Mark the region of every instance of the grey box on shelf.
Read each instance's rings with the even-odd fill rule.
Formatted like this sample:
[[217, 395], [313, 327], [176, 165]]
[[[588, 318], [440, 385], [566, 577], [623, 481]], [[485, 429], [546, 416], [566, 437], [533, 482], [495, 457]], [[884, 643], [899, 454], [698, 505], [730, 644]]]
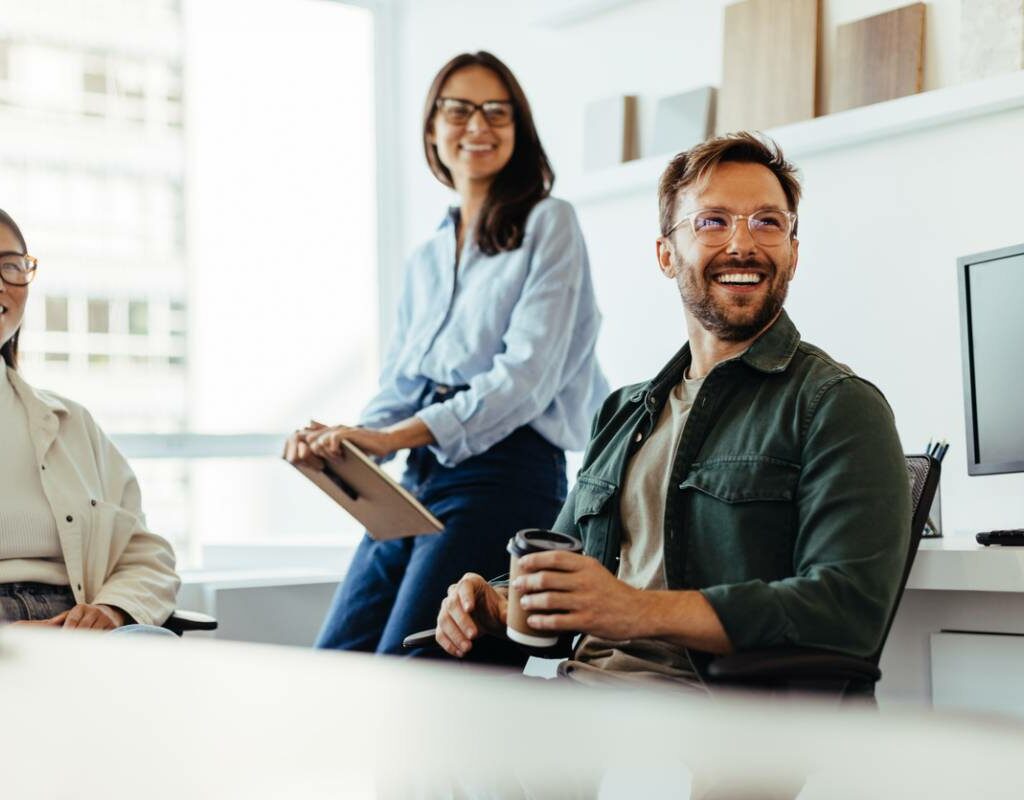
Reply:
[[714, 87], [708, 86], [693, 90], [660, 98], [657, 102], [653, 135], [649, 150], [645, 155], [675, 154], [702, 142], [712, 134], [715, 123], [714, 116], [716, 91]]
[[960, 80], [965, 82], [1024, 69], [1024, 0], [961, 0], [961, 17]]
[[922, 538], [939, 538], [943, 537], [942, 530], [941, 503], [941, 482], [936, 487], [934, 498], [922, 533]]
[[583, 166], [586, 171], [605, 169], [638, 158], [637, 133], [636, 95], [624, 95], [588, 103], [585, 109], [584, 129]]

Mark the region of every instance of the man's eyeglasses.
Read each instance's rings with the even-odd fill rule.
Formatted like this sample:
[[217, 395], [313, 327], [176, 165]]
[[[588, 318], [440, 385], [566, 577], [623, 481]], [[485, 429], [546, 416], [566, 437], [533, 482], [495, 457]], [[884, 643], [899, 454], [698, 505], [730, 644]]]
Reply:
[[0, 277], [4, 284], [15, 286], [26, 286], [34, 279], [38, 265], [38, 260], [30, 255], [15, 253], [0, 253]]
[[745, 220], [751, 236], [757, 243], [769, 246], [783, 244], [793, 231], [797, 218], [796, 214], [788, 210], [764, 209], [749, 215], [736, 214], [720, 209], [701, 209], [684, 216], [672, 226], [665, 235], [667, 237], [685, 223], [689, 222], [694, 237], [703, 244], [714, 246], [724, 245], [731, 240], [734, 235], [739, 220]]
[[436, 107], [441, 113], [447, 123], [454, 125], [466, 125], [477, 110], [481, 111], [487, 124], [492, 127], [503, 127], [512, 123], [514, 119], [514, 107], [512, 101], [498, 100], [489, 100], [479, 104], [463, 99], [458, 98], [442, 97], [437, 100]]

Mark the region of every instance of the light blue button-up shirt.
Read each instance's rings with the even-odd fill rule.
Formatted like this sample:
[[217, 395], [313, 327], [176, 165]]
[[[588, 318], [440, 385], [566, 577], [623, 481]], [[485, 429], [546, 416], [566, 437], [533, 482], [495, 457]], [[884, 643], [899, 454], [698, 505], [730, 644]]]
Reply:
[[[415, 415], [425, 423], [438, 443], [432, 447], [442, 465], [453, 466], [471, 456], [482, 453], [520, 427], [528, 424], [557, 448], [581, 450], [588, 442], [590, 420], [610, 390], [594, 353], [601, 318], [594, 295], [586, 247], [572, 205], [550, 196], [537, 204], [528, 215], [523, 243], [517, 250], [487, 256], [468, 235], [457, 268], [455, 258], [457, 208], [450, 212], [434, 236], [413, 252], [406, 266], [396, 328], [383, 364], [380, 390], [364, 411], [359, 424], [377, 429]], [[427, 382], [470, 386], [447, 401], [420, 408]]]

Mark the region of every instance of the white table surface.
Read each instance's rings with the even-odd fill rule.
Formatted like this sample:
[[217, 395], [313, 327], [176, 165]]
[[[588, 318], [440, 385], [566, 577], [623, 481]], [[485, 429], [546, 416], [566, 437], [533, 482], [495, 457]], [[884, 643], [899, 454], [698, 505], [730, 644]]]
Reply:
[[800, 798], [838, 800], [872, 798], [1024, 798], [1024, 727], [1007, 721], [902, 712], [879, 713], [724, 698], [711, 702], [672, 692], [592, 690], [543, 681], [493, 676], [454, 666], [227, 642], [5, 628], [0, 629], [0, 751], [3, 759], [2, 796], [13, 798], [208, 798], [408, 797], [415, 788], [444, 786], [452, 775], [469, 785], [518, 763], [560, 798], [568, 764], [605, 775], [600, 798], [680, 797], [690, 767], [713, 764], [763, 790], [779, 773], [795, 769], [811, 775]]

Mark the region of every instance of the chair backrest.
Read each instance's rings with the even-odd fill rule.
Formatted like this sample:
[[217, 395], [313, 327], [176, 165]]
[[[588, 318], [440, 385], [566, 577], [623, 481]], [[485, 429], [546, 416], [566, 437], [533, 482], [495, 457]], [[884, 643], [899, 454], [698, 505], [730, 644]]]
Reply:
[[906, 455], [906, 463], [910, 484], [912, 511], [910, 538], [898, 591], [877, 650], [872, 656], [870, 660], [877, 665], [896, 614], [917, 552], [924, 527], [927, 520], [938, 485], [940, 473], [940, 463], [935, 459], [926, 455]]

